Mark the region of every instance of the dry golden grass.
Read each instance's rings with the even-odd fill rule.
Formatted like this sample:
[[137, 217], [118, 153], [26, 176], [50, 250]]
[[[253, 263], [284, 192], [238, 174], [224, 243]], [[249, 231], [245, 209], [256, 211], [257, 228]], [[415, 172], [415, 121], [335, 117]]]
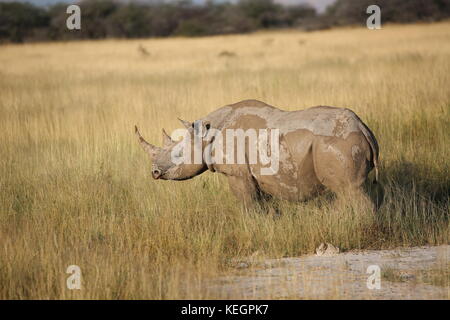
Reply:
[[[343, 249], [403, 246], [449, 243], [450, 73], [450, 22], [429, 25], [385, 26], [383, 30], [345, 29], [308, 33], [289, 31], [194, 39], [116, 40], [1, 46], [0, 54], [0, 298], [28, 299], [163, 298], [208, 298], [208, 290], [201, 289], [205, 279], [229, 272], [229, 259], [258, 252], [268, 257], [293, 256], [312, 252], [320, 242], [330, 242]], [[132, 127], [137, 123], [148, 141], [160, 143], [162, 126], [169, 131], [179, 127], [176, 117], [194, 120], [221, 106], [249, 98], [259, 99], [290, 111], [316, 105], [331, 105], [352, 108], [374, 130], [381, 147], [381, 178], [386, 194], [385, 204], [374, 220], [334, 207], [328, 196], [305, 204], [281, 203], [283, 215], [277, 220], [270, 216], [243, 212], [221, 176], [208, 173], [187, 182], [161, 182], [151, 180], [149, 161], [136, 142]], [[83, 275], [82, 290], [67, 290], [65, 269], [72, 264], [80, 265]], [[138, 49], [141, 44], [150, 53], [144, 56]]]

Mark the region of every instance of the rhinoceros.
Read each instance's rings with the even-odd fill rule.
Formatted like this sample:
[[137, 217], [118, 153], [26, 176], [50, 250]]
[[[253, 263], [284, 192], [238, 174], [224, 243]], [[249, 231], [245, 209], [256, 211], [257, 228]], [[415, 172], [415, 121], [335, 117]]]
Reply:
[[[378, 181], [379, 146], [373, 133], [354, 112], [347, 108], [324, 106], [318, 106], [296, 111], [285, 111], [256, 100], [246, 100], [219, 108], [201, 119], [191, 122], [180, 120], [185, 128], [186, 133], [181, 141], [175, 141], [163, 130], [163, 147], [154, 146], [146, 141], [135, 125], [135, 132], [143, 149], [148, 153], [152, 161], [152, 175], [154, 179], [173, 180], [186, 180], [199, 175], [208, 170], [222, 174], [227, 177], [231, 191], [242, 201], [246, 208], [251, 208], [271, 197], [295, 201], [303, 201], [313, 198], [328, 189], [338, 195], [348, 194], [368, 202], [375, 211], [378, 203], [370, 198], [364, 187], [370, 171], [375, 168], [374, 184]], [[264, 130], [278, 133], [278, 140], [258, 139], [252, 146], [264, 144], [268, 154], [277, 152], [272, 160], [276, 161], [275, 170], [269, 171], [267, 160], [263, 163], [262, 159], [250, 161], [250, 134], [244, 137], [245, 147], [240, 161], [225, 161], [231, 152], [235, 153], [231, 160], [235, 160], [238, 152], [235, 145], [227, 149], [223, 147], [213, 151], [220, 144], [231, 143], [229, 130], [236, 132], [240, 130], [245, 134], [251, 131], [260, 133]], [[177, 157], [184, 156], [185, 160], [194, 158], [197, 151], [197, 161], [177, 161]], [[221, 135], [228, 139], [216, 139]], [[271, 148], [277, 143], [277, 148]]]

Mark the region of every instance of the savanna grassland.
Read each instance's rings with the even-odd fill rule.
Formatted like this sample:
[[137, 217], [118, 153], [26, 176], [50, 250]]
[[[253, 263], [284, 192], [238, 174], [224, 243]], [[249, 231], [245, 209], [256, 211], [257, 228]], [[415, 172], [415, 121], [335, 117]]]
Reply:
[[[255, 254], [270, 258], [311, 253], [322, 242], [330, 242], [344, 250], [444, 244], [450, 244], [449, 203], [450, 171], [450, 22], [425, 25], [385, 25], [382, 30], [348, 28], [314, 32], [284, 31], [190, 39], [110, 40], [0, 46], [0, 299], [121, 299], [214, 298], [203, 285], [207, 279], [233, 272], [230, 260]], [[159, 145], [163, 126], [168, 132], [181, 126], [176, 118], [194, 120], [221, 106], [249, 98], [258, 99], [287, 110], [301, 109], [316, 105], [330, 105], [351, 108], [368, 124], [379, 140], [381, 165], [380, 178], [385, 190], [384, 206], [374, 217], [335, 205], [330, 194], [307, 203], [278, 203], [283, 214], [277, 218], [256, 212], [245, 212], [231, 194], [224, 178], [209, 172], [192, 180], [181, 182], [155, 181], [151, 179], [149, 159], [137, 143], [133, 128], [136, 123], [147, 140]], [[66, 268], [74, 264], [81, 267], [82, 290], [68, 290]]]

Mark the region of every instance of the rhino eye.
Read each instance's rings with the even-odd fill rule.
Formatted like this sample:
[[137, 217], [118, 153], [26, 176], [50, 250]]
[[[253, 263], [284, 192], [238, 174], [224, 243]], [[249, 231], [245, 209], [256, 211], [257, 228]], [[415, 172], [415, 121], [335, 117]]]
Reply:
[[181, 158], [183, 155], [183, 150], [182, 149], [175, 155], [177, 158]]

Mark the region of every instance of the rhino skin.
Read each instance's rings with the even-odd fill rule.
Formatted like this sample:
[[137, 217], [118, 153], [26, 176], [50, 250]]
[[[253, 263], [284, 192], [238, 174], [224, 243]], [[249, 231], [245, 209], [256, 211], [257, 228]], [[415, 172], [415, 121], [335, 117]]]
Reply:
[[[361, 199], [376, 210], [380, 204], [370, 198], [363, 187], [370, 171], [375, 168], [375, 184], [378, 180], [378, 166], [379, 146], [373, 133], [351, 109], [325, 106], [318, 106], [296, 111], [284, 111], [257, 100], [247, 100], [222, 107], [200, 119], [206, 130], [213, 128], [222, 132], [225, 137], [225, 129], [279, 129], [279, 171], [272, 175], [260, 175], [261, 163], [227, 164], [208, 164], [204, 161], [200, 164], [173, 164], [170, 157], [171, 150], [177, 144], [163, 131], [164, 148], [156, 147], [148, 143], [140, 134], [136, 126], [136, 133], [142, 146], [152, 159], [152, 174], [155, 179], [176, 180], [184, 180], [189, 179], [208, 170], [223, 174], [228, 178], [230, 188], [237, 198], [241, 199], [246, 207], [250, 208], [272, 196], [291, 201], [303, 201], [313, 198], [328, 189], [338, 195], [350, 195], [352, 199]], [[181, 120], [192, 136], [195, 132], [193, 123]], [[202, 144], [203, 149], [210, 143], [214, 143], [213, 139]]]

